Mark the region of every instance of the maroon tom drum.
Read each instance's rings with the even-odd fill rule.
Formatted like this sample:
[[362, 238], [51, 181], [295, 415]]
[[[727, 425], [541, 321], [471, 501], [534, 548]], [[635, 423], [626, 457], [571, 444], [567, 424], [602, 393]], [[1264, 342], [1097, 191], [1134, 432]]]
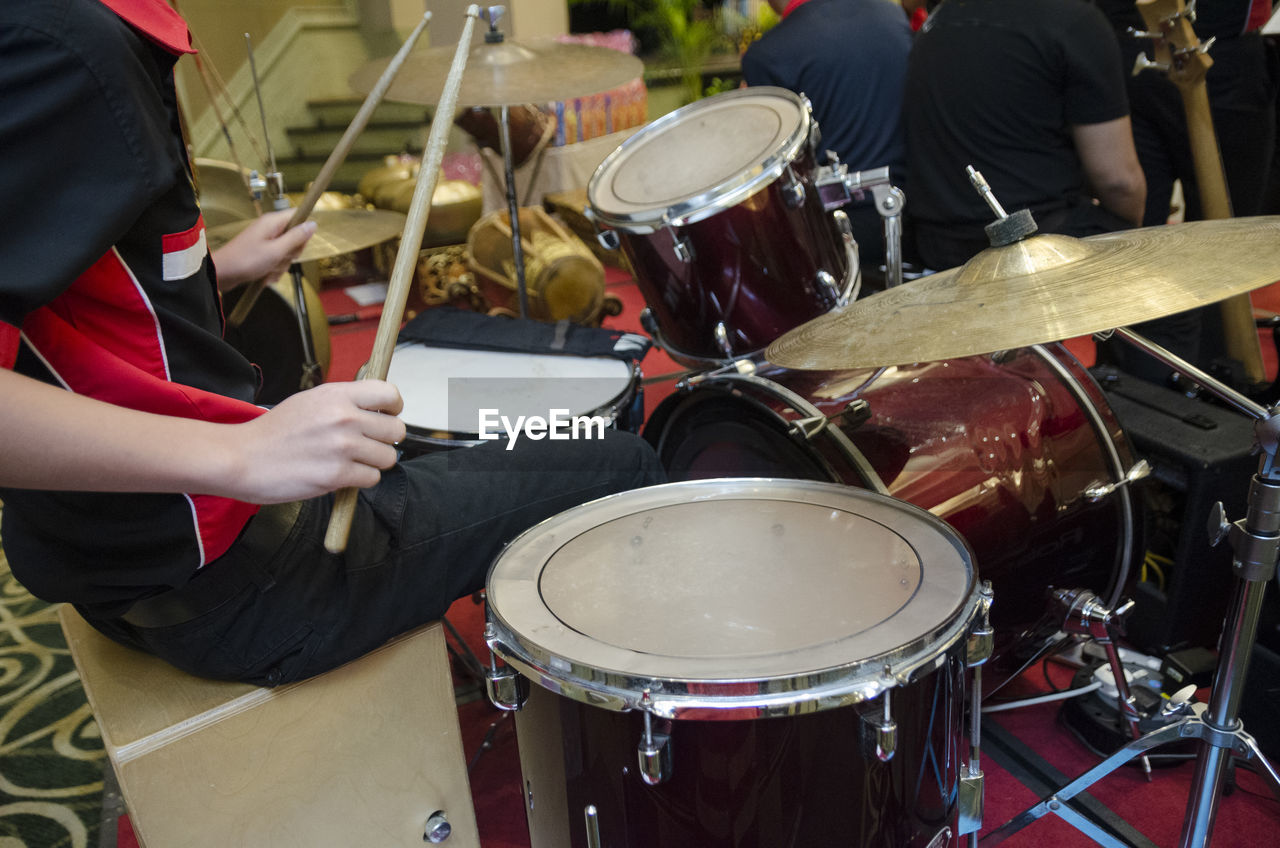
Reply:
[[657, 449], [672, 479], [759, 476], [828, 480], [885, 492], [931, 511], [957, 529], [973, 548], [980, 575], [993, 584], [996, 601], [991, 618], [1004, 647], [1046, 612], [1046, 587], [1087, 588], [1112, 601], [1142, 551], [1129, 487], [1102, 488], [1123, 479], [1134, 461], [1120, 426], [1090, 374], [1059, 344], [982, 356], [874, 370], [791, 371], [770, 366], [755, 373], [703, 377], [665, 400], [646, 423], [645, 436]]
[[674, 357], [689, 364], [732, 359], [761, 350], [785, 332], [828, 311], [856, 280], [857, 261], [830, 213], [825, 213], [815, 185], [817, 128], [806, 100], [782, 88], [750, 87], [703, 99], [659, 118], [628, 139], [599, 165], [588, 185], [588, 210], [598, 224], [611, 228], [631, 267], [657, 326], [660, 344]]
[[560, 514], [519, 536], [496, 560], [488, 578], [488, 647], [508, 665], [493, 671], [491, 695], [498, 706], [514, 709], [532, 848], [813, 848], [817, 846], [943, 848], [976, 827], [980, 784], [967, 770], [969, 753], [962, 730], [968, 666], [985, 658], [978, 647], [990, 598], [977, 585], [970, 554], [959, 534], [928, 512], [875, 492], [829, 483], [789, 480], [707, 480], [653, 486], [607, 497]]

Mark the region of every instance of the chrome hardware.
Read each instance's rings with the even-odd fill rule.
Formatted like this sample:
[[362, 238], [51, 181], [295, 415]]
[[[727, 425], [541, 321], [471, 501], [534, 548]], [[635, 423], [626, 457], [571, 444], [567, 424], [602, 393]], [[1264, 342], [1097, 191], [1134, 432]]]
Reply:
[[958, 833], [962, 835], [981, 831], [984, 815], [984, 793], [985, 775], [980, 769], [974, 773], [970, 771], [971, 766], [966, 766], [959, 779], [957, 806], [958, 810]]
[[664, 214], [662, 225], [671, 237], [673, 253], [679, 261], [687, 264], [692, 262], [695, 256], [695, 252], [693, 246], [689, 241], [678, 234], [675, 228]]
[[249, 182], [249, 187], [252, 198], [256, 201], [261, 201], [265, 195], [267, 188], [267, 183], [258, 170], [251, 170]]
[[782, 186], [783, 198], [787, 205], [793, 208], [799, 207], [804, 203], [806, 196], [806, 190], [804, 185], [796, 176], [790, 165], [785, 168], [784, 176], [785, 182]]
[[1195, 684], [1190, 684], [1178, 690], [1160, 707], [1161, 716], [1169, 717], [1190, 711], [1196, 688]]
[[835, 279], [830, 273], [823, 269], [819, 269], [816, 275], [816, 285], [830, 298], [834, 300], [839, 301], [841, 294]]
[[[637, 748], [638, 761], [641, 777], [647, 785], [656, 786], [669, 779], [672, 769], [672, 749], [669, 732], [654, 732], [652, 715], [648, 712], [644, 712], [644, 734]], [[649, 700], [649, 689], [642, 694], [642, 703]]]
[[584, 815], [587, 843], [588, 848], [602, 848], [599, 829], [598, 812], [596, 806], [588, 804], [584, 809]]
[[726, 358], [734, 359], [735, 355], [729, 337], [727, 327], [723, 321], [716, 323], [713, 331], [714, 337], [717, 345]]
[[971, 668], [982, 665], [991, 657], [994, 647], [994, 630], [990, 622], [990, 611], [993, 601], [993, 592], [990, 581], [983, 580], [980, 590], [980, 598], [976, 612], [976, 624], [970, 632], [966, 649], [966, 665]]
[[496, 639], [496, 633], [491, 623], [486, 625], [484, 635], [490, 647], [490, 664], [485, 675], [486, 693], [491, 703], [499, 709], [506, 711], [519, 711], [528, 699], [528, 681], [508, 665], [499, 669], [493, 649]]
[[436, 844], [446, 841], [451, 834], [451, 826], [444, 811], [438, 811], [431, 814], [426, 821], [423, 838], [424, 842]]
[[943, 827], [924, 848], [943, 848], [950, 843], [952, 832], [950, 827]]
[[1129, 485], [1150, 475], [1152, 468], [1144, 458], [1133, 465], [1119, 482], [1105, 484], [1098, 482], [1091, 483], [1083, 492], [1084, 499], [1094, 504], [1123, 486]]
[[1144, 53], [1140, 53], [1136, 56], [1131, 75], [1136, 76], [1146, 70], [1155, 70], [1167, 73], [1170, 69], [1170, 63], [1158, 62], [1151, 59]]
[[1207, 527], [1210, 547], [1215, 547], [1227, 537], [1233, 525], [1227, 518], [1222, 502], [1218, 501], [1213, 504], [1210, 511]]
[[609, 229], [597, 231], [596, 238], [601, 247], [607, 250], [616, 250], [620, 249], [620, 237], [616, 230]]
[[[886, 689], [882, 694], [882, 709], [878, 717], [860, 714], [864, 746], [874, 751], [875, 758], [881, 762], [889, 762], [896, 752], [898, 727], [891, 714], [891, 690]], [[884, 673], [889, 676], [889, 670], [887, 666]]]
[[859, 248], [853, 236], [852, 226], [847, 214], [842, 210], [836, 210], [831, 213], [845, 250], [848, 267], [844, 289], [837, 294], [836, 303], [838, 307], [846, 306], [855, 300], [860, 289], [861, 279], [861, 266]]
[[829, 420], [824, 416], [820, 415], [796, 419], [788, 422], [788, 433], [805, 441], [810, 441], [826, 429]]

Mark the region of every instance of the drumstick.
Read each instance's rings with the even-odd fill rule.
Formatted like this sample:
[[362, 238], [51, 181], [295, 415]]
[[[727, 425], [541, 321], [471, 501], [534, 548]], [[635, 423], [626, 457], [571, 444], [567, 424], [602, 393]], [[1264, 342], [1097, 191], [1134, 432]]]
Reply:
[[[385, 379], [399, 331], [406, 302], [422, 243], [440, 166], [466, 63], [475, 22], [481, 8], [474, 4], [468, 7], [462, 33], [432, 122], [427, 145], [388, 286], [388, 291], [374, 341], [371, 357], [360, 379]], [[351, 487], [337, 491], [325, 539], [325, 548], [333, 554], [345, 550], [354, 513], [358, 489]]]
[[[320, 197], [329, 185], [336, 171], [342, 164], [390, 87], [415, 43], [432, 17], [432, 13], [428, 10], [405, 41], [368, 95], [293, 213], [286, 227], [286, 231], [306, 221]], [[264, 278], [247, 284], [245, 290], [227, 320], [231, 327], [240, 327], [268, 281]]]

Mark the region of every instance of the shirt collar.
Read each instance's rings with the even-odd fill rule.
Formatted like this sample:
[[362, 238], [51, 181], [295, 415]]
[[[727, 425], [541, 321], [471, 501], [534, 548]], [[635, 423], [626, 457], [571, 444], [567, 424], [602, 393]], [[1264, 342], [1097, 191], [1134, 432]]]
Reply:
[[781, 18], [784, 19], [809, 0], [790, 0], [787, 6], [782, 10]]
[[100, 0], [121, 18], [170, 52], [177, 54], [197, 52], [192, 46], [190, 32], [186, 23], [180, 15], [163, 0]]

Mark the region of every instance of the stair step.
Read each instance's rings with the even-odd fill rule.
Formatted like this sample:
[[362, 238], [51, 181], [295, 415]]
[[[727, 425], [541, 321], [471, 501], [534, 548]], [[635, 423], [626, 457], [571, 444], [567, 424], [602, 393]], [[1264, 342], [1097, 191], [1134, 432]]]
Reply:
[[[328, 186], [328, 190], [347, 194], [355, 194], [360, 180], [367, 172], [383, 165], [383, 155], [352, 152], [337, 169]], [[314, 180], [327, 158], [327, 156], [295, 157], [277, 160], [277, 165], [284, 177], [287, 189], [292, 192], [304, 192], [308, 184]]]
[[[360, 153], [374, 155], [396, 154], [405, 151], [419, 152], [425, 148], [430, 126], [420, 121], [370, 122], [353, 143], [352, 154]], [[347, 126], [337, 127], [291, 127], [286, 130], [291, 146], [291, 155], [296, 158], [327, 157], [347, 130]]]
[[[349, 125], [363, 103], [363, 99], [347, 98], [308, 100], [307, 109], [315, 118], [317, 127], [344, 129]], [[371, 122], [415, 122], [424, 124], [429, 122], [432, 111], [429, 107], [418, 104], [403, 103], [383, 100], [374, 111]]]

